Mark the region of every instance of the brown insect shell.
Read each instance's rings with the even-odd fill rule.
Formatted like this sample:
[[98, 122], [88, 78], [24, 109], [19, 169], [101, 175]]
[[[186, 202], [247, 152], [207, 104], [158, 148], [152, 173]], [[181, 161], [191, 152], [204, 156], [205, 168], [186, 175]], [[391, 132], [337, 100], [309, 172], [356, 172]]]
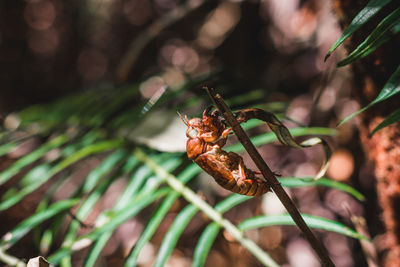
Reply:
[[205, 114], [207, 115], [203, 115], [203, 120], [202, 120], [204, 127], [204, 129], [205, 131], [213, 133], [213, 137], [214, 136], [217, 138], [215, 140], [211, 141], [204, 140], [207, 142], [213, 142], [217, 140], [225, 129], [225, 125], [221, 122], [217, 116], [213, 115], [209, 115]]
[[[240, 155], [233, 152], [226, 152], [220, 148], [226, 143], [218, 141], [225, 129], [224, 125], [215, 114], [208, 115], [210, 108], [204, 111], [202, 119], [198, 118], [193, 118], [186, 123], [188, 127], [186, 134], [188, 138], [187, 143], [187, 154], [189, 159], [193, 160], [204, 170], [214, 178], [216, 182], [226, 189], [243, 195], [258, 196], [269, 191], [269, 186], [261, 180], [255, 177], [254, 172], [243, 166], [245, 180], [239, 170], [239, 165], [243, 160]], [[237, 180], [241, 180], [239, 185]]]
[[187, 154], [189, 159], [194, 160], [201, 154], [205, 152], [207, 147], [207, 145], [202, 139], [198, 138], [189, 138], [187, 141]]
[[[203, 140], [205, 142], [210, 143], [215, 141], [220, 137], [222, 133], [225, 128], [225, 126], [217, 121], [216, 119], [205, 119], [204, 117], [202, 121], [200, 118], [194, 118], [190, 120], [187, 122], [188, 128], [186, 134], [189, 139], [194, 138], [199, 138]], [[204, 121], [208, 123], [206, 125]]]
[[244, 169], [246, 176], [246, 178], [240, 186], [236, 181], [241, 177], [238, 169], [238, 164], [242, 159], [238, 154], [231, 152], [227, 152], [219, 148], [219, 145], [214, 145], [213, 148], [208, 150], [208, 151], [197, 156], [194, 161], [205, 171], [214, 178], [219, 185], [228, 190], [241, 194], [252, 196], [259, 196], [269, 191], [269, 186], [261, 180], [255, 177], [254, 172], [248, 169], [244, 165]]

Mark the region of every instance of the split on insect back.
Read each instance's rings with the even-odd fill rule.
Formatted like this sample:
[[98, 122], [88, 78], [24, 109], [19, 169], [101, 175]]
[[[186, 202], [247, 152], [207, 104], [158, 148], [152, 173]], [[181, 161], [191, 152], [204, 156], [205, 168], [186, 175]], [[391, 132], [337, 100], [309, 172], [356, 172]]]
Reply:
[[[217, 108], [211, 112], [212, 105], [204, 110], [202, 118], [193, 118], [188, 120], [187, 116], [183, 117], [178, 111], [178, 114], [187, 127], [186, 134], [188, 138], [187, 143], [187, 152], [188, 158], [194, 161], [205, 171], [214, 178], [217, 183], [227, 190], [241, 194], [251, 196], [259, 196], [270, 191], [270, 184], [263, 178], [259, 176], [261, 173], [247, 168], [244, 164], [242, 157], [236, 153], [223, 150], [222, 148], [226, 143], [229, 134], [233, 128], [227, 128]], [[331, 151], [326, 141], [318, 137], [311, 138], [299, 144], [294, 140], [289, 131], [272, 113], [256, 108], [250, 108], [241, 110], [234, 113], [237, 123], [243, 123], [251, 119], [258, 119], [266, 122], [282, 144], [296, 148], [301, 148], [310, 147], [319, 144], [323, 146], [325, 154], [325, 160], [321, 169], [316, 176], [315, 179], [322, 177], [326, 172], [331, 154]]]

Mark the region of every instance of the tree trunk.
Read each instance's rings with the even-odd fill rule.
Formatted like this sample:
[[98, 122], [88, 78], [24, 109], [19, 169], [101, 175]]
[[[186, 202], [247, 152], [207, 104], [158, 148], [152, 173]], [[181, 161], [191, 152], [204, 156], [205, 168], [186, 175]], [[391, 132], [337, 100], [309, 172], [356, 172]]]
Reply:
[[[376, 180], [376, 186], [377, 200], [383, 212], [379, 215], [385, 227], [384, 241], [378, 245], [378, 251], [383, 251], [382, 266], [399, 266], [400, 262], [400, 126], [398, 122], [379, 131], [370, 139], [368, 135], [380, 122], [392, 112], [399, 108], [400, 99], [398, 95], [389, 100], [374, 106], [363, 113], [361, 122], [359, 126], [360, 139], [367, 158], [374, 167], [374, 173]], [[352, 65], [354, 80], [353, 93], [358, 99], [361, 106], [365, 106], [376, 97], [400, 62], [400, 54], [398, 49], [400, 45], [400, 39], [395, 37], [372, 54]], [[364, 39], [384, 17], [396, 8], [397, 1], [393, 1], [388, 6], [381, 10], [377, 16], [353, 35], [347, 44], [350, 52], [359, 45]], [[334, 4], [336, 11], [343, 26], [347, 26], [358, 12], [365, 6], [368, 1], [356, 1], [336, 0]]]

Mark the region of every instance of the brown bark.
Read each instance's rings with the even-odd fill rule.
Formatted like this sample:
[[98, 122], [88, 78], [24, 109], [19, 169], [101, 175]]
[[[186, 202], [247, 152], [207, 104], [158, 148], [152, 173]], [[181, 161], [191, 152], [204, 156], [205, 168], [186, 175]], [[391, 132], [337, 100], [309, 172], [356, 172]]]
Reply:
[[377, 181], [377, 189], [378, 201], [382, 209], [381, 219], [382, 219], [386, 228], [385, 240], [384, 244], [387, 248], [387, 253], [384, 258], [384, 266], [399, 266], [400, 260], [400, 189], [400, 128], [398, 124], [387, 127], [379, 132], [371, 138], [367, 138], [367, 133], [371, 131], [382, 119], [377, 116], [368, 123], [367, 121], [360, 132], [362, 140], [366, 149], [368, 149], [368, 155], [371, 161], [375, 163], [375, 174]]
[[[360, 136], [365, 153], [371, 164], [374, 164], [374, 172], [376, 179], [377, 200], [383, 212], [379, 215], [385, 227], [384, 241], [378, 250], [385, 249], [382, 259], [382, 266], [400, 266], [400, 124], [396, 123], [378, 132], [370, 139], [368, 135], [384, 118], [399, 107], [400, 99], [398, 95], [371, 108], [362, 114], [362, 121], [359, 127]], [[396, 37], [384, 45], [374, 53], [366, 58], [352, 65], [354, 80], [353, 93], [359, 99], [360, 105], [364, 106], [375, 98], [400, 62], [400, 54], [398, 50], [400, 42]], [[368, 1], [353, 1], [337, 0], [334, 5], [342, 25], [348, 25], [356, 13], [364, 7]], [[396, 3], [386, 7], [370, 22], [353, 35], [347, 44], [350, 52], [371, 32], [381, 19], [394, 10]]]

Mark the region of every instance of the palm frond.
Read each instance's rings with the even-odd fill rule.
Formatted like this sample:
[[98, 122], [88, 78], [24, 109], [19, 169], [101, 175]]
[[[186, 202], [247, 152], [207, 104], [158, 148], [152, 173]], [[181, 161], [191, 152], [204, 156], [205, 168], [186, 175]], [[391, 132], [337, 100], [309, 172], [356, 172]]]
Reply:
[[[376, 27], [365, 39], [361, 44], [350, 53], [348, 57], [342, 60], [337, 64], [339, 67], [347, 65], [367, 56], [383, 44], [391, 39], [400, 32], [400, 8], [396, 8], [381, 21]], [[368, 4], [360, 11], [347, 28], [331, 48], [325, 58], [325, 61], [334, 50], [363, 25], [380, 11], [385, 6], [392, 1], [388, 0], [382, 1], [370, 0]], [[399, 92], [399, 85], [400, 65], [390, 77], [377, 97], [366, 106], [348, 116], [339, 123], [338, 126], [346, 122], [372, 106], [393, 96]], [[379, 126], [379, 130], [391, 124], [386, 122]], [[377, 131], [375, 130], [369, 134], [371, 136]], [[389, 121], [393, 121], [393, 117], [391, 117]]]
[[[71, 107], [71, 102], [79, 106], [86, 101], [94, 101], [89, 94], [81, 96], [74, 96], [46, 106], [36, 106], [23, 111], [19, 114], [22, 119], [21, 129], [30, 128], [33, 124], [42, 125], [36, 133], [44, 137], [47, 141], [32, 152], [16, 161], [0, 174], [0, 180], [2, 185], [25, 169], [26, 174], [1, 197], [0, 210], [5, 210], [20, 202], [23, 198], [48, 182], [52, 182], [34, 214], [26, 219], [3, 237], [0, 248], [3, 252], [17, 243], [28, 231], [33, 231], [37, 246], [53, 265], [72, 266], [72, 254], [89, 247], [85, 266], [94, 266], [105, 246], [118, 227], [151, 206], [157, 207], [146, 224], [142, 233], [126, 259], [126, 266], [135, 265], [143, 248], [151, 239], [174, 203], [182, 196], [189, 202], [177, 216], [166, 234], [156, 257], [156, 264], [163, 265], [176, 246], [181, 235], [196, 213], [202, 212], [211, 219], [198, 241], [193, 259], [196, 266], [203, 265], [218, 233], [223, 229], [227, 231], [262, 263], [271, 266], [277, 266], [270, 256], [253, 241], [245, 236], [245, 232], [223, 217], [223, 213], [250, 199], [250, 197], [233, 194], [213, 207], [194, 193], [186, 184], [200, 173], [201, 169], [193, 163], [188, 163], [183, 152], [175, 153], [162, 152], [139, 145], [133, 140], [125, 139], [109, 130], [124, 126], [139, 124], [147, 114], [130, 116], [146, 105], [140, 104], [128, 109], [128, 113], [120, 112], [121, 108], [116, 104], [109, 106], [94, 116], [97, 107]], [[127, 184], [118, 199], [109, 210], [101, 212], [93, 225], [84, 225], [95, 206], [111, 186], [122, 177], [127, 178]], [[280, 178], [280, 182], [287, 187], [324, 186], [342, 190], [361, 200], [363, 196], [352, 187], [323, 178], [317, 181], [305, 178]], [[96, 163], [77, 187], [67, 195], [70, 198], [52, 203], [52, 198], [84, 163], [95, 159]], [[337, 133], [334, 129], [319, 127], [299, 127], [289, 130], [293, 136], [323, 135], [332, 136]], [[276, 141], [276, 136], [270, 133], [252, 137], [252, 142], [258, 146]], [[73, 218], [61, 240], [61, 246], [57, 247], [55, 242], [59, 237], [63, 223], [68, 216]], [[151, 106], [148, 112], [167, 103], [178, 95], [166, 93], [159, 100], [158, 105]], [[126, 98], [136, 95], [136, 86], [130, 92], [121, 94], [119, 104], [130, 102]], [[260, 126], [261, 122], [250, 121], [244, 124], [246, 130]], [[6, 153], [19, 144], [11, 141], [2, 146]], [[101, 105], [108, 105], [103, 98], [112, 97], [106, 92], [101, 92], [94, 98], [104, 100]], [[242, 153], [243, 147], [239, 144], [234, 144], [228, 150]], [[200, 104], [198, 99], [181, 104], [182, 108]], [[57, 157], [45, 159], [48, 152], [58, 150]], [[77, 234], [82, 227], [86, 227], [89, 231], [82, 235]], [[49, 132], [56, 130], [60, 133], [55, 136], [49, 136]], [[280, 111], [284, 105], [279, 104], [274, 106]], [[49, 112], [54, 108], [59, 110], [54, 113]], [[110, 119], [107, 123], [101, 122], [106, 118]]]

